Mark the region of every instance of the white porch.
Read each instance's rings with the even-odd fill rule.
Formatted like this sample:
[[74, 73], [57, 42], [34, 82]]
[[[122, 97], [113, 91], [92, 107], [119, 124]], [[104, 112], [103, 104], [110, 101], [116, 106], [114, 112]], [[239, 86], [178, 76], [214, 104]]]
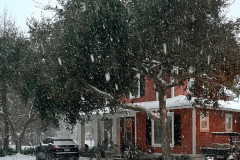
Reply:
[[[136, 143], [136, 112], [132, 111], [128, 111], [120, 114], [112, 114], [108, 113], [99, 115], [95, 114], [90, 116], [88, 121], [86, 123], [77, 125], [77, 132], [78, 136], [77, 140], [81, 149], [85, 148], [85, 144], [86, 144], [91, 148], [98, 145], [102, 144], [103, 141], [107, 139], [117, 146], [117, 149], [120, 154], [121, 138], [121, 136], [124, 137], [125, 141], [131, 141], [131, 143]], [[133, 119], [132, 121], [130, 120]]]

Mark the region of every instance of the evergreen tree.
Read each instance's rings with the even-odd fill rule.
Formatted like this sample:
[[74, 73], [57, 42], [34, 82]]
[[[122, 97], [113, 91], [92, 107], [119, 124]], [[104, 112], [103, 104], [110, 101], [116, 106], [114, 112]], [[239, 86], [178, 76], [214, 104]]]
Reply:
[[[168, 0], [154, 1], [156, 0], [137, 1], [134, 0], [128, 3], [133, 20], [132, 21], [130, 34], [132, 45], [129, 50], [133, 55], [131, 58], [135, 60], [135, 65], [139, 72], [153, 80], [155, 85], [155, 89], [159, 94], [159, 109], [160, 117], [159, 121], [161, 132], [161, 136], [163, 159], [171, 159], [170, 147], [167, 121], [166, 98], [167, 90], [172, 87], [182, 85], [191, 78], [195, 80], [191, 96], [200, 97], [196, 100], [194, 105], [206, 106], [213, 102], [217, 107], [217, 100], [224, 97], [223, 88], [232, 86], [236, 75], [239, 74], [239, 47], [233, 33], [234, 30], [239, 30], [239, 23], [226, 22], [221, 15], [221, 9], [227, 5], [226, 1], [204, 0], [176, 1]], [[233, 56], [235, 60], [231, 61]]]
[[[34, 64], [29, 47], [30, 45], [29, 41], [19, 32], [13, 21], [12, 21], [7, 17], [7, 13], [5, 12], [3, 17], [3, 21], [0, 25], [0, 87], [0, 95], [1, 93], [0, 102], [1, 100], [0, 109], [0, 116], [4, 126], [0, 126], [3, 133], [3, 141], [4, 139], [3, 147], [8, 148], [9, 143], [9, 139], [10, 133], [16, 145], [16, 151], [20, 154], [21, 147], [21, 143], [25, 133], [31, 123], [32, 123], [38, 119], [38, 114], [32, 106], [32, 102], [35, 97], [34, 90], [33, 86], [34, 86], [36, 81], [32, 80], [38, 75], [32, 71]], [[19, 115], [22, 110], [23, 112], [19, 119]], [[28, 110], [28, 114], [25, 114]]]
[[[18, 33], [16, 28], [13, 22], [9, 20], [6, 10], [2, 16], [1, 16], [0, 33], [0, 89], [1, 99], [0, 97], [1, 103], [0, 108], [0, 112], [3, 112], [4, 114], [8, 114], [7, 97], [8, 90], [8, 86], [12, 83], [13, 83], [15, 75], [14, 70], [17, 67], [16, 62], [18, 62], [19, 58], [19, 53], [18, 51], [20, 46], [18, 46], [17, 41], [18, 41], [17, 36]], [[10, 132], [10, 128], [9, 123], [6, 116], [2, 116], [4, 125], [3, 129], [3, 146], [4, 148], [8, 148]]]
[[192, 95], [202, 99], [197, 99], [196, 104], [204, 106], [223, 97], [223, 87], [231, 87], [237, 74], [239, 74], [239, 47], [236, 41], [233, 31], [238, 31], [239, 24], [234, 22], [226, 22], [220, 13], [222, 8], [228, 5], [226, 0], [188, 0], [184, 1], [162, 0], [134, 0], [130, 1], [108, 0], [70, 0], [62, 3], [62, 9], [52, 8], [57, 11], [56, 22], [43, 21], [39, 23], [33, 22], [31, 26], [32, 39], [35, 40], [37, 55], [42, 62], [40, 75], [42, 79], [38, 84], [36, 106], [43, 115], [53, 117], [58, 114], [64, 114], [69, 122], [74, 123], [81, 118], [79, 113], [84, 112], [88, 114], [95, 109], [103, 108], [107, 105], [112, 106], [117, 103], [121, 95], [127, 95], [133, 90], [134, 76], [138, 72], [154, 81], [155, 89], [159, 94], [159, 109], [160, 117], [158, 121], [161, 131], [163, 158], [167, 160], [171, 159], [167, 123], [166, 96], [167, 90], [172, 87], [182, 85], [191, 78], [195, 79]]
[[[31, 38], [38, 47], [37, 49], [39, 61], [45, 60], [39, 68], [43, 69], [41, 73], [49, 76], [41, 75], [42, 79], [40, 83], [42, 88], [38, 91], [39, 95], [35, 102], [42, 115], [48, 115], [50, 119], [56, 117], [55, 113], [66, 115], [67, 122], [76, 123], [76, 119], [81, 119], [81, 112], [89, 114], [96, 109], [104, 109], [109, 102], [104, 96], [109, 95], [115, 100], [119, 99], [123, 93], [128, 94], [134, 87], [131, 82], [135, 79], [135, 71], [131, 69], [133, 65], [126, 55], [128, 48], [128, 14], [127, 9], [121, 1], [116, 0], [110, 1], [106, 0], [100, 1], [85, 1], [73, 0], [63, 4], [62, 9], [56, 9], [58, 14], [57, 20], [54, 23], [44, 20], [40, 23], [35, 23], [34, 19], [30, 26], [32, 36]], [[102, 91], [102, 95], [96, 94], [96, 91]], [[50, 108], [53, 115], [48, 114]]]

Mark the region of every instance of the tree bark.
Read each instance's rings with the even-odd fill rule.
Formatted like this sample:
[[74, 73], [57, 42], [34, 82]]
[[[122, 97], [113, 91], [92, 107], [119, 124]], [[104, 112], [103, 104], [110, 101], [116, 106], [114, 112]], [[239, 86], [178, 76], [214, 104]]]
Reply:
[[19, 135], [17, 135], [16, 130], [14, 127], [14, 125], [11, 125], [12, 131], [15, 132], [14, 136], [16, 144], [16, 149], [17, 153], [20, 153], [21, 152], [21, 148], [22, 140], [25, 134], [26, 130], [29, 125], [30, 124], [37, 120], [38, 119], [38, 115], [37, 117], [34, 113], [34, 115], [30, 115], [32, 116], [23, 124], [22, 129], [22, 130]]
[[4, 126], [5, 124], [4, 128], [3, 143], [3, 148], [5, 149], [9, 147], [9, 125], [8, 121], [4, 118]]
[[8, 148], [9, 146], [9, 124], [8, 120], [6, 116], [7, 113], [8, 115], [7, 100], [7, 86], [6, 82], [2, 82], [1, 85], [1, 99], [2, 111], [5, 115], [3, 116], [4, 122], [4, 129], [3, 133], [4, 131], [3, 138], [3, 148]]
[[17, 153], [20, 153], [21, 151], [21, 141], [23, 141], [19, 138], [15, 138], [15, 140], [16, 148], [15, 148]]
[[162, 152], [163, 160], [170, 160], [172, 159], [171, 154], [170, 141], [169, 134], [168, 119], [166, 105], [166, 93], [167, 89], [166, 85], [161, 83], [156, 77], [154, 81], [156, 86], [156, 90], [159, 94], [158, 99], [159, 97], [159, 115], [160, 113], [159, 124], [161, 125], [159, 125], [161, 132], [161, 138]]

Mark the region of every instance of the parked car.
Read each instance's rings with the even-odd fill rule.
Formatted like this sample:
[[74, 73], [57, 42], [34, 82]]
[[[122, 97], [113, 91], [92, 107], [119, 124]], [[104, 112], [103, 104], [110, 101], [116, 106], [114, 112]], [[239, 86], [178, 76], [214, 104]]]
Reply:
[[50, 138], [46, 138], [36, 149], [36, 160], [78, 160], [79, 156], [80, 156], [79, 153], [78, 145], [71, 139], [62, 138], [52, 137], [48, 137]]

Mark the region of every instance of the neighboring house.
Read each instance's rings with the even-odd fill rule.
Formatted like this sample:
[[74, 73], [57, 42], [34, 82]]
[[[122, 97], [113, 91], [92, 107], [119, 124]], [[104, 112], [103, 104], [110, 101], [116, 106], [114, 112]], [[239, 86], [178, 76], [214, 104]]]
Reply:
[[[187, 87], [187, 83], [184, 84], [186, 85], [169, 89], [167, 96], [166, 106], [168, 111], [168, 117], [170, 141], [171, 150], [173, 154], [187, 154], [192, 155], [201, 154], [201, 147], [210, 147], [213, 142], [213, 138], [211, 132], [240, 132], [240, 103], [229, 101], [225, 102], [220, 100], [221, 107], [215, 110], [208, 108], [205, 115], [201, 112], [201, 108], [193, 108], [191, 101], [187, 100], [186, 96], [188, 91]], [[96, 145], [101, 143], [106, 139], [108, 139], [118, 146], [118, 151], [121, 152], [121, 146], [128, 144], [136, 144], [139, 150], [153, 154], [161, 154], [161, 149], [160, 136], [161, 132], [156, 124], [142, 113], [130, 110], [121, 112], [117, 114], [110, 114], [106, 109], [106, 113], [92, 115], [90, 123], [94, 126], [93, 137]], [[153, 82], [147, 78], [140, 77], [139, 88], [138, 92], [126, 99], [126, 103], [133, 106], [139, 106], [158, 116], [159, 103], [157, 93], [153, 90], [154, 86]], [[228, 143], [228, 137], [215, 136], [214, 141], [218, 143]], [[83, 146], [84, 133], [83, 124], [82, 126], [80, 142], [81, 146]]]

